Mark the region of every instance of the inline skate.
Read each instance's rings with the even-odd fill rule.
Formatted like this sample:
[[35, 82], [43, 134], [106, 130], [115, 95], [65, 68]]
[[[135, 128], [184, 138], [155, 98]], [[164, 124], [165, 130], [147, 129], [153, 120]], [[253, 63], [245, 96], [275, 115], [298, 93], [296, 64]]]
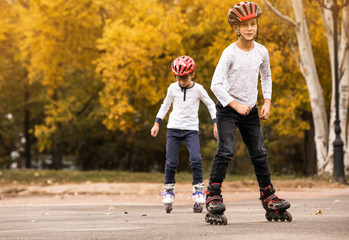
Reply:
[[227, 219], [225, 215], [224, 216], [225, 207], [221, 193], [221, 183], [211, 183], [208, 187], [206, 193], [206, 208], [208, 212], [205, 217], [205, 221], [208, 223], [218, 225], [216, 224], [223, 225], [221, 224], [226, 225], [227, 223]]
[[292, 216], [289, 212], [285, 211], [290, 207], [290, 203], [283, 199], [278, 198], [274, 193], [275, 193], [275, 189], [273, 189], [272, 185], [270, 185], [265, 188], [260, 188], [260, 199], [264, 208], [266, 212], [265, 216], [268, 221], [273, 221], [271, 220], [277, 221], [279, 220], [283, 222], [286, 220], [289, 222], [293, 221], [292, 220]]
[[193, 185], [193, 189], [192, 198], [194, 202], [194, 204], [193, 209], [195, 213], [201, 213], [203, 210], [203, 206], [205, 202], [205, 196], [204, 192], [205, 190], [204, 183], [200, 183]]
[[172, 209], [172, 204], [174, 200], [175, 196], [175, 184], [173, 183], [169, 184], [164, 184], [163, 191], [163, 192], [159, 194], [163, 196], [162, 203], [165, 204], [166, 213], [171, 213]]

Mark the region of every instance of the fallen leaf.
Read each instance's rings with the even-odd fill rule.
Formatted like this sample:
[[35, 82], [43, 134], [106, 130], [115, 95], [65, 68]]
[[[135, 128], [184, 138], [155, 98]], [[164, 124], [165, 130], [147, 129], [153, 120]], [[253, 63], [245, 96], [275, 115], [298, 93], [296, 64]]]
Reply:
[[322, 211], [320, 210], [319, 210], [314, 214], [317, 215], [322, 215]]

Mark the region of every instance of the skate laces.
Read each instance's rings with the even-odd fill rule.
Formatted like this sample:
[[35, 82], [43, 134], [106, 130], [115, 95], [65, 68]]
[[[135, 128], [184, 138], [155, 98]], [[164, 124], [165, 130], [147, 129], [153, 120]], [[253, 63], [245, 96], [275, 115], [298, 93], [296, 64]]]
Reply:
[[159, 193], [160, 196], [169, 195], [174, 196], [175, 186], [174, 184], [164, 184], [163, 191], [164, 192]]
[[275, 192], [275, 191], [271, 185], [267, 186], [264, 190], [265, 191], [261, 191], [261, 198], [265, 198], [262, 200], [266, 203], [269, 203], [271, 201], [275, 203], [279, 203], [284, 201], [285, 200], [278, 197], [278, 196], [274, 194]]
[[209, 185], [205, 193], [207, 194], [205, 195], [211, 196], [220, 195], [221, 193], [221, 183], [213, 183], [209, 184]]
[[284, 199], [279, 198], [279, 197], [274, 194], [270, 196], [263, 201], [267, 203], [271, 202], [278, 203], [285, 201], [284, 200]]
[[215, 205], [223, 202], [223, 199], [221, 193], [221, 183], [210, 183], [206, 191], [206, 204], [210, 204]]
[[194, 196], [196, 196], [196, 195], [200, 196], [200, 195], [204, 196], [205, 194], [204, 193], [200, 191], [197, 191], [191, 194]]
[[170, 192], [163, 192], [159, 193], [160, 196], [167, 195], [169, 195], [174, 196], [175, 194], [174, 193], [169, 191]]
[[223, 202], [223, 198], [219, 195], [215, 195], [217, 196], [212, 196], [207, 198], [206, 200], [206, 204], [210, 204], [215, 205]]
[[198, 183], [200, 184], [193, 185], [193, 195], [196, 194], [204, 194], [205, 190], [204, 184], [202, 183]]

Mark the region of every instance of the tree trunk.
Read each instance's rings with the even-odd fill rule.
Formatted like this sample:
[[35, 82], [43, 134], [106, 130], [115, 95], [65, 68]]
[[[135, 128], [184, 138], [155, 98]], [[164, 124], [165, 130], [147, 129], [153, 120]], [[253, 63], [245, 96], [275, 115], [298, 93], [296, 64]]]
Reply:
[[62, 156], [61, 152], [57, 147], [55, 144], [55, 139], [54, 141], [55, 136], [52, 136], [53, 140], [52, 141], [52, 167], [54, 170], [58, 170], [62, 169]]
[[312, 114], [311, 112], [305, 112], [303, 115], [303, 120], [308, 121], [310, 124], [310, 129], [305, 131], [304, 132], [304, 153], [303, 170], [303, 174], [306, 175], [313, 175], [317, 174], [317, 170], [316, 151], [316, 147], [314, 139], [314, 135], [315, 133], [314, 128], [314, 124]]
[[29, 108], [28, 103], [30, 97], [29, 88], [29, 84], [25, 82], [24, 93], [24, 125], [25, 145], [25, 166], [27, 169], [31, 168], [31, 136], [29, 132], [30, 126], [30, 112]]
[[343, 118], [345, 117], [345, 121], [341, 122], [341, 126], [344, 125], [342, 131], [345, 137], [342, 139], [345, 143], [344, 148], [344, 162], [345, 172], [349, 175], [349, 154], [348, 135], [349, 133], [348, 128], [344, 128], [348, 125], [348, 103], [349, 95], [348, 97], [349, 85], [349, 2], [348, 5], [343, 8], [342, 15], [342, 19], [341, 40], [340, 49], [342, 57], [340, 53], [340, 70], [341, 68], [340, 75], [343, 70], [343, 75], [341, 78], [341, 82], [340, 86], [341, 94], [340, 102], [341, 104], [340, 113]]
[[[326, 160], [323, 163], [321, 167], [323, 170], [323, 174], [327, 174], [332, 175], [333, 171], [333, 151], [334, 149], [332, 144], [335, 138], [334, 124], [335, 116], [335, 97], [334, 99], [335, 93], [334, 60], [334, 55], [333, 22], [333, 16], [330, 10], [325, 8], [321, 8], [321, 15], [323, 24], [326, 34], [330, 60], [331, 65], [332, 87], [331, 109], [330, 116], [329, 129], [328, 152]], [[334, 0], [325, 0], [324, 3], [325, 6], [331, 6]]]
[[[348, 65], [349, 67], [348, 53], [348, 31], [348, 6], [343, 9], [342, 25], [339, 49], [338, 48], [339, 64], [339, 103], [339, 115], [341, 131], [341, 139], [344, 144], [344, 157], [345, 165], [348, 166], [349, 156], [348, 158], [347, 130], [348, 96], [349, 72]], [[321, 10], [323, 23], [326, 33], [331, 63], [332, 81], [332, 90], [331, 109], [329, 125], [329, 136], [328, 145], [329, 143], [327, 158], [323, 166], [324, 173], [332, 175], [333, 171], [333, 158], [334, 150], [333, 143], [335, 139], [334, 123], [335, 119], [335, 91], [334, 64], [333, 19], [332, 11], [323, 7]], [[323, 4], [329, 8], [333, 4], [333, 0], [325, 0]]]
[[317, 161], [318, 173], [322, 174], [324, 171], [323, 165], [326, 160], [327, 156], [328, 138], [328, 127], [326, 110], [321, 86], [318, 77], [312, 50], [308, 28], [305, 17], [304, 12], [303, 5], [301, 0], [292, 0], [292, 3], [297, 24], [296, 32], [299, 48], [301, 61], [300, 66], [302, 72], [307, 84], [310, 97], [310, 103], [313, 117], [314, 121], [315, 133], [315, 143], [317, 155]]

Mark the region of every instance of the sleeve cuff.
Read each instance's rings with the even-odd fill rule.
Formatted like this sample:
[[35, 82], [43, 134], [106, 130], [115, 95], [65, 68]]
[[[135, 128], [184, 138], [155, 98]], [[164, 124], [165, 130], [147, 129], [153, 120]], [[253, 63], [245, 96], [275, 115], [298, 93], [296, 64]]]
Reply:
[[156, 122], [160, 124], [161, 124], [162, 120], [161, 118], [156, 118], [155, 121]]
[[217, 121], [216, 118], [212, 119], [213, 124], [214, 123], [218, 122]]

